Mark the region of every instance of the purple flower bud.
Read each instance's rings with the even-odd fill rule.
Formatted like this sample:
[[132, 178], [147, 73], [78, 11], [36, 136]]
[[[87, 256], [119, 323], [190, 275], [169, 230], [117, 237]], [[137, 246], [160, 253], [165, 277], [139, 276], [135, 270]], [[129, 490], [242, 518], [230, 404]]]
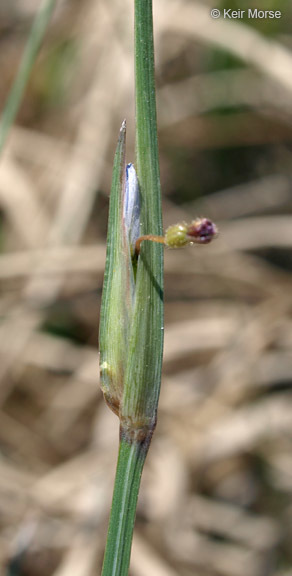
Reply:
[[135, 250], [135, 244], [140, 235], [140, 202], [138, 181], [134, 165], [130, 163], [126, 167], [126, 180], [124, 204], [123, 215], [124, 222], [128, 236], [132, 256]]
[[209, 243], [218, 233], [216, 225], [209, 219], [205, 218], [197, 218], [188, 226], [187, 231], [187, 236], [190, 242], [194, 242], [204, 244]]

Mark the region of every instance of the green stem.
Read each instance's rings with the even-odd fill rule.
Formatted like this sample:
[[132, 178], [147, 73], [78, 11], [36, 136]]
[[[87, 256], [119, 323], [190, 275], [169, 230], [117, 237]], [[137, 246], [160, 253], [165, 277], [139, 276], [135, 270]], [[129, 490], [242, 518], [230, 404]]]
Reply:
[[[135, 303], [129, 345], [127, 367], [125, 375], [122, 412], [122, 424], [129, 430], [133, 421], [142, 428], [154, 429], [160, 389], [163, 346], [163, 246], [153, 242], [142, 242], [138, 263], [136, 280]], [[156, 106], [154, 72], [153, 26], [152, 17], [152, 0], [135, 0], [135, 63], [136, 95], [136, 165], [141, 198], [141, 235], [162, 235], [161, 197], [156, 115]]]
[[126, 440], [121, 439], [117, 466], [115, 483], [107, 541], [102, 572], [102, 576], [127, 576], [128, 574], [131, 547], [135, 518], [137, 501], [143, 467], [147, 453], [140, 444], [135, 443], [129, 444]]
[[[153, 22], [152, 15], [152, 0], [135, 0], [135, 70], [136, 92], [136, 151], [137, 173], [142, 195], [145, 199], [146, 206], [142, 205], [142, 221], [143, 229], [140, 234], [162, 234], [161, 192], [160, 185], [158, 139], [157, 134], [156, 103], [155, 87], [154, 64]], [[159, 270], [161, 271], [163, 249], [159, 249], [157, 253], [159, 257]]]
[[[155, 425], [160, 388], [163, 345], [163, 249], [161, 245], [145, 241], [142, 245], [137, 267], [134, 310], [132, 314], [123, 384], [123, 392], [119, 410], [121, 425], [121, 438], [113, 498], [102, 576], [128, 576], [130, 557], [137, 501], [142, 471]], [[152, 0], [135, 0], [135, 78], [136, 100], [136, 164], [141, 200], [141, 234], [162, 235], [161, 199], [157, 134], [155, 93]]]
[[26, 47], [23, 55], [17, 75], [7, 100], [2, 116], [0, 124], [0, 156], [10, 129], [14, 121], [20, 106], [25, 89], [29, 79], [30, 74], [50, 19], [57, 0], [44, 0], [35, 18]]

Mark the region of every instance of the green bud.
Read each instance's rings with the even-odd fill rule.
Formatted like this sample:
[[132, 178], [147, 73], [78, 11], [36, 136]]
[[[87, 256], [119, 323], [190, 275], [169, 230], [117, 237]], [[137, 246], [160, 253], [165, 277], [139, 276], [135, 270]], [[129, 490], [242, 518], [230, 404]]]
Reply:
[[187, 234], [188, 226], [184, 221], [182, 223], [170, 226], [166, 231], [165, 236], [165, 245], [170, 248], [180, 248], [185, 246], [190, 243]]

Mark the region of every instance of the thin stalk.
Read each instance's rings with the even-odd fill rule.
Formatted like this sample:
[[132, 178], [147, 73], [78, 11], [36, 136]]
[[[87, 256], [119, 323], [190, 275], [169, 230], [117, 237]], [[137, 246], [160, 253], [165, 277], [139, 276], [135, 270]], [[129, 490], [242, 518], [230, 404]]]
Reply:
[[[143, 242], [137, 264], [135, 291], [135, 302], [131, 317], [126, 352], [127, 356], [123, 378], [123, 389], [119, 409], [121, 437], [120, 447], [102, 576], [128, 576], [130, 555], [137, 501], [142, 471], [156, 422], [158, 401], [160, 389], [163, 346], [163, 246], [150, 242]], [[154, 61], [152, 0], [135, 0], [135, 81], [136, 103], [136, 164], [141, 200], [141, 235], [162, 235], [161, 199], [157, 134], [154, 71]]]
[[[133, 437], [133, 421], [141, 431], [140, 441], [143, 441], [143, 431], [152, 434], [156, 423], [156, 414], [160, 390], [163, 347], [163, 245], [152, 242], [142, 242], [138, 262], [135, 297], [135, 305], [129, 343], [127, 368], [125, 376], [122, 413], [122, 429], [131, 441]], [[152, 8], [152, 0], [135, 0], [135, 70], [136, 92], [136, 165], [141, 197], [141, 236], [148, 235], [162, 236], [161, 198], [156, 113]]]
[[136, 508], [142, 472], [147, 452], [138, 444], [130, 444], [121, 438], [116, 474], [111, 513], [108, 532], [102, 575], [121, 576], [127, 576], [128, 572], [133, 532], [136, 512]]
[[16, 78], [9, 94], [2, 116], [0, 123], [0, 156], [10, 129], [14, 121], [20, 106], [26, 86], [28, 82], [31, 71], [39, 50], [42, 41], [57, 0], [44, 0], [35, 18], [26, 47], [24, 51]]

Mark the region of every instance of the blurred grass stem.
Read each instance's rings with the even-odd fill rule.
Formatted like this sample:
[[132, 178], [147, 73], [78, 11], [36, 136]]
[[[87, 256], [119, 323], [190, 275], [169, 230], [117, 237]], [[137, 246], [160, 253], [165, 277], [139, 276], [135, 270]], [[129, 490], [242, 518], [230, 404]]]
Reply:
[[44, 0], [41, 5], [33, 24], [27, 44], [25, 48], [18, 72], [16, 78], [12, 87], [5, 106], [0, 123], [0, 156], [4, 146], [10, 129], [14, 121], [20, 107], [24, 92], [28, 82], [31, 71], [35, 61], [42, 41], [57, 0]]

